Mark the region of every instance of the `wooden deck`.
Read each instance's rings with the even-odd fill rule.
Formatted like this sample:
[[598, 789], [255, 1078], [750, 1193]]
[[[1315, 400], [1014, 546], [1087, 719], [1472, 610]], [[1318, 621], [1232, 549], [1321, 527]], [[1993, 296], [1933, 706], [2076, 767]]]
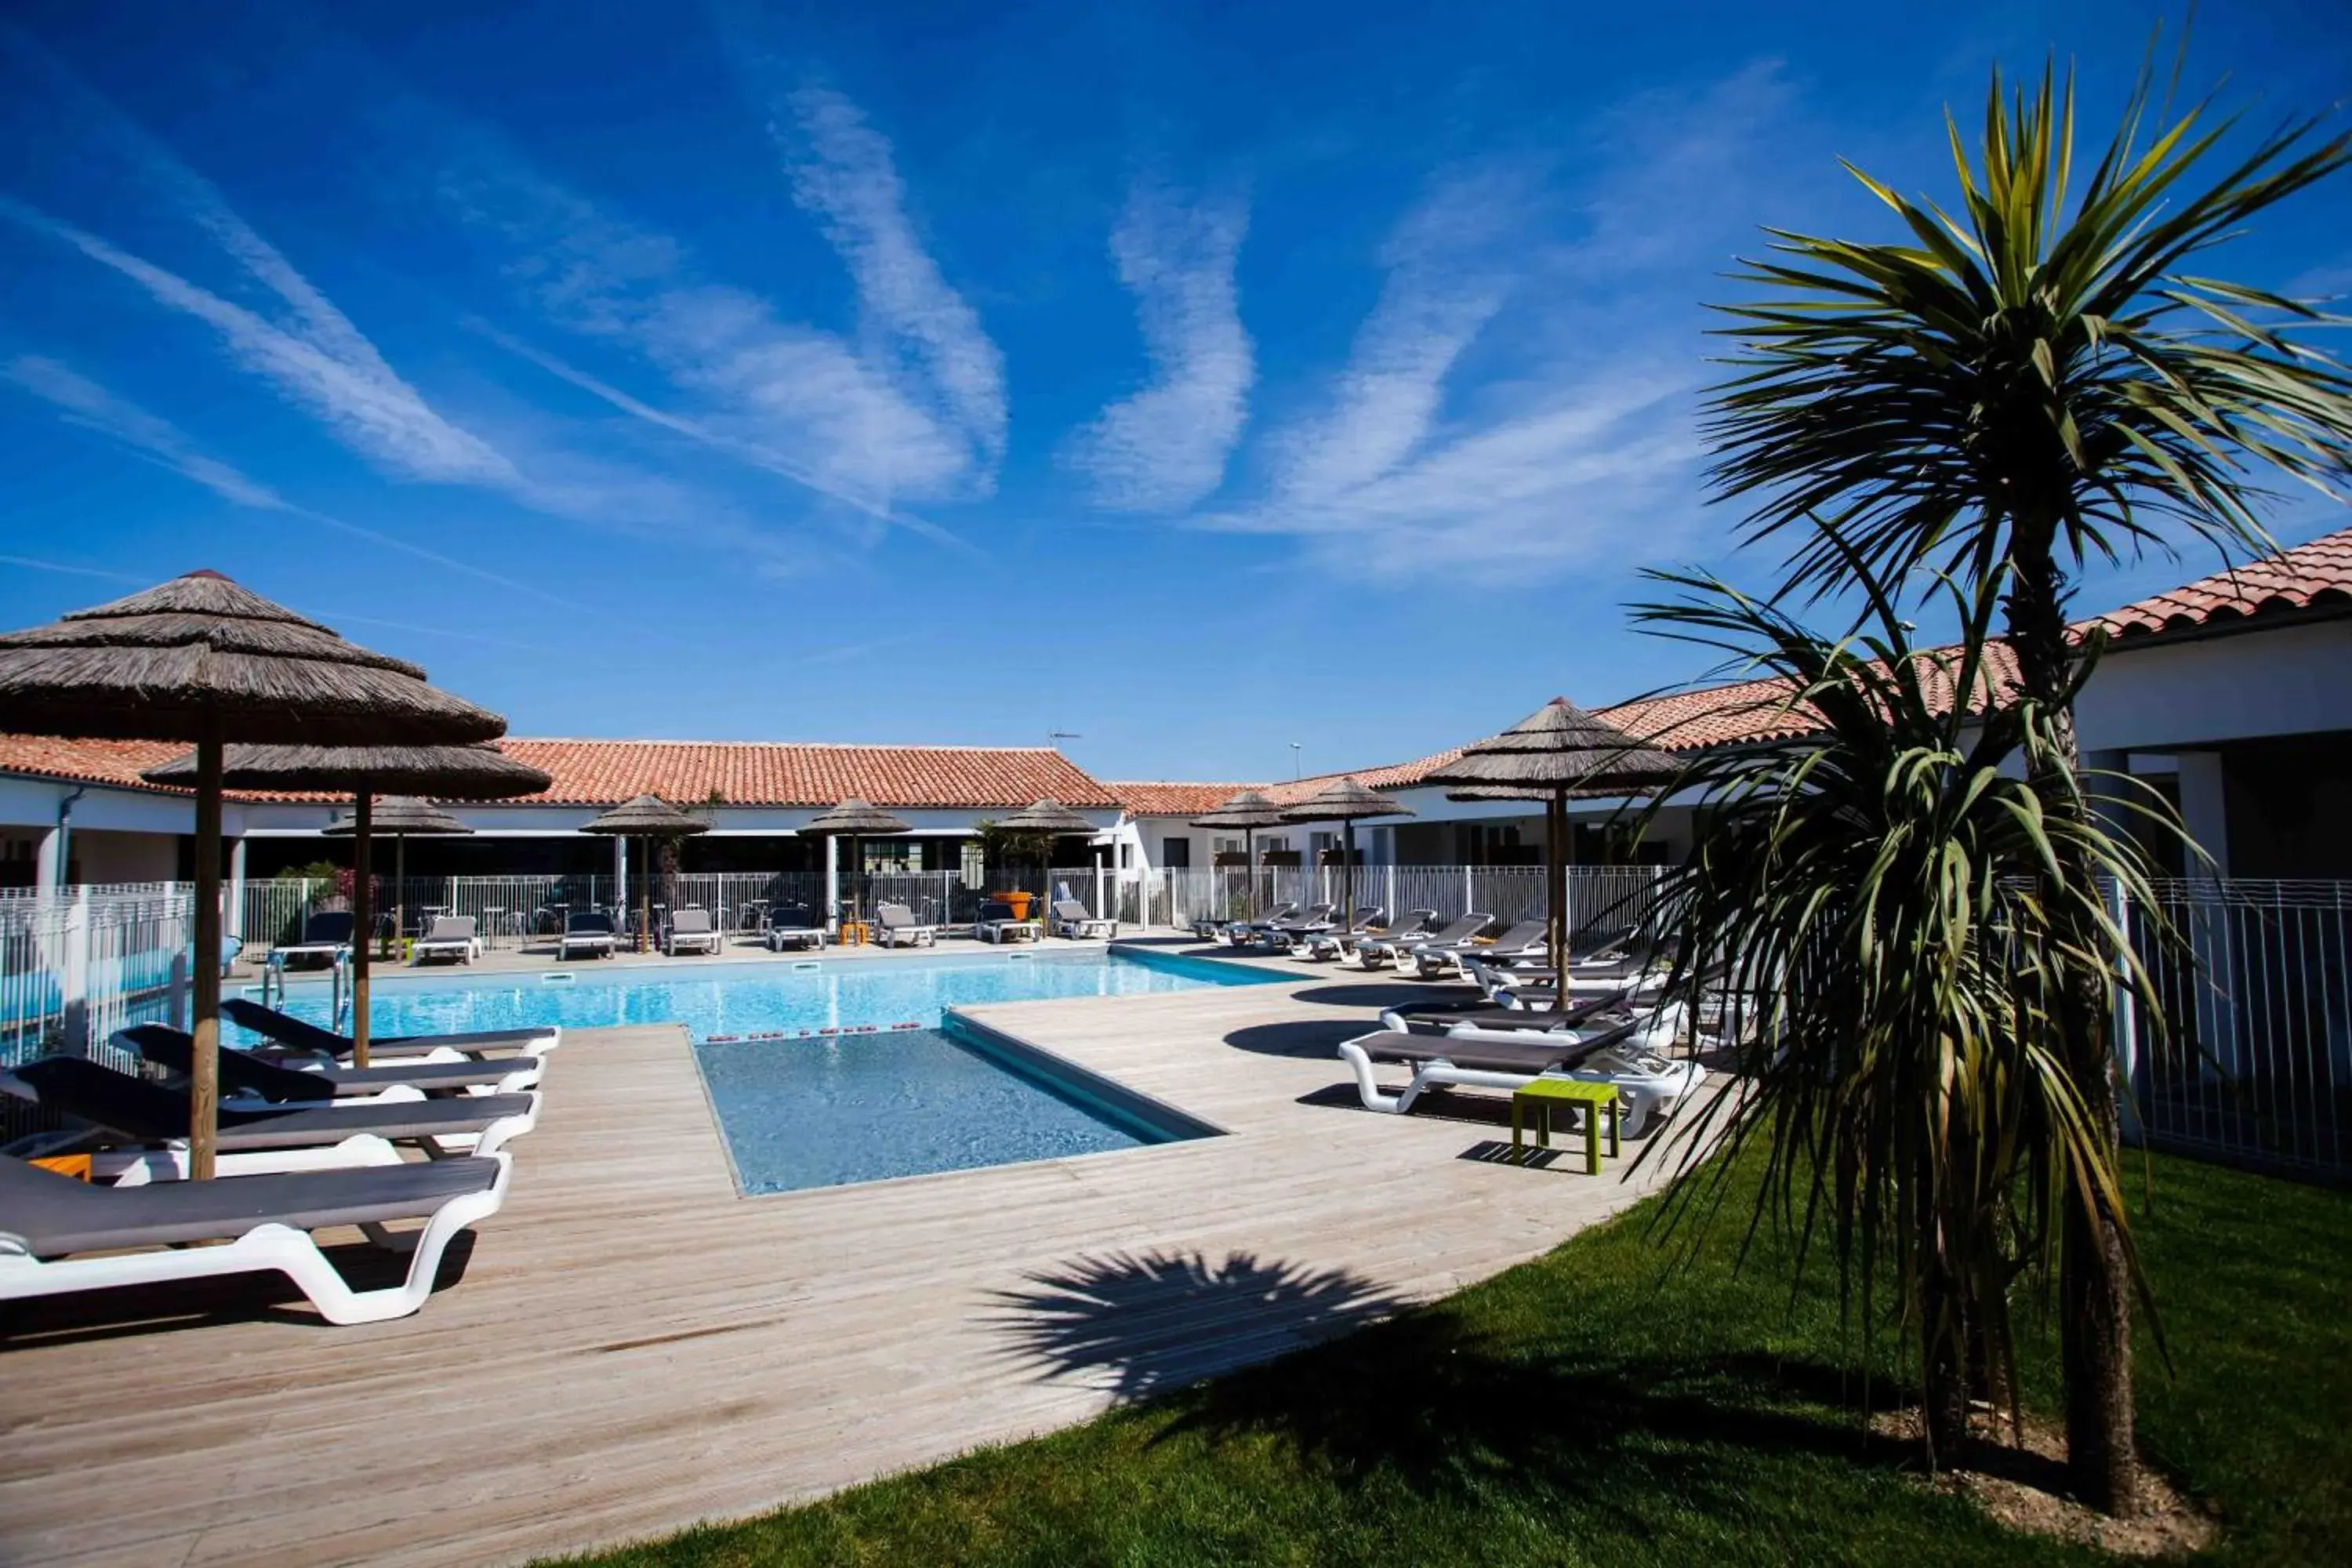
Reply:
[[411, 1320], [332, 1330], [274, 1287], [23, 1304], [0, 1320], [0, 1563], [478, 1563], [520, 1561], [757, 1512], [873, 1477], [1085, 1418], [1113, 1402], [1274, 1354], [1399, 1302], [1437, 1295], [1534, 1255], [1638, 1195], [1617, 1177], [1486, 1163], [1496, 1130], [1476, 1121], [1377, 1116], [1355, 1108], [1330, 1046], [1372, 1018], [1381, 977], [1290, 967], [1299, 984], [991, 1006], [976, 1016], [1226, 1129], [1228, 1136], [1106, 1154], [762, 1198], [738, 1198], [681, 1030], [667, 1026], [575, 1033], [551, 1062], [542, 1124], [520, 1143], [510, 1205], [483, 1227], [462, 1273]]

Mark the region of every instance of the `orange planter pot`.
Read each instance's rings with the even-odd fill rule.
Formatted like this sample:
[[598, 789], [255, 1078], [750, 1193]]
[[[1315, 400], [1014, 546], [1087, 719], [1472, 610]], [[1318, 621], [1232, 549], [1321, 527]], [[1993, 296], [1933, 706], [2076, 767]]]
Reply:
[[991, 894], [992, 900], [1003, 902], [1010, 907], [1014, 920], [1024, 921], [1029, 918], [1029, 909], [1034, 896], [1024, 891]]

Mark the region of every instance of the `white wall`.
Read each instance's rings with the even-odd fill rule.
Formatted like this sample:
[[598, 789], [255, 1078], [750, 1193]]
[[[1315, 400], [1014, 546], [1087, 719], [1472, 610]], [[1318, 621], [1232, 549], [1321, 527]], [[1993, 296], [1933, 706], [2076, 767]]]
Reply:
[[2148, 646], [2112, 646], [2080, 697], [2075, 712], [2084, 750], [2156, 751], [2235, 740], [2352, 730], [2352, 618]]
[[89, 883], [121, 883], [173, 880], [178, 876], [179, 836], [81, 827], [78, 819], [70, 838], [69, 854], [81, 881]]

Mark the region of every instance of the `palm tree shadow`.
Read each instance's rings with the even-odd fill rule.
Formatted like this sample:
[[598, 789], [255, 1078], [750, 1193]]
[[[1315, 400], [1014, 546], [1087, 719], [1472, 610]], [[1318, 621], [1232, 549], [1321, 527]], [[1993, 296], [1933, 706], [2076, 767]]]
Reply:
[[[1351, 1486], [1403, 1486], [1420, 1493], [1622, 1500], [1664, 1499], [1735, 1518], [1751, 1509], [1739, 1466], [1725, 1466], [1725, 1447], [1827, 1456], [1874, 1467], [1898, 1468], [1914, 1458], [1911, 1446], [1871, 1432], [1858, 1418], [1860, 1382], [1836, 1367], [1746, 1352], [1678, 1359], [1505, 1343], [1474, 1328], [1448, 1306], [1411, 1310], [1337, 1342], [1209, 1383], [1178, 1399], [1176, 1415], [1155, 1440], [1282, 1441]], [[1873, 1385], [1873, 1405], [1899, 1402], [1903, 1391]]]
[[997, 1309], [990, 1320], [1005, 1331], [1019, 1355], [1046, 1375], [1076, 1375], [1105, 1385], [1121, 1404], [1139, 1401], [1186, 1387], [1216, 1373], [1269, 1359], [1395, 1313], [1404, 1303], [1370, 1279], [1339, 1269], [1318, 1269], [1233, 1251], [1219, 1263], [1198, 1252], [1156, 1252], [1083, 1258], [1058, 1269], [1029, 1274], [1025, 1289], [992, 1293]]

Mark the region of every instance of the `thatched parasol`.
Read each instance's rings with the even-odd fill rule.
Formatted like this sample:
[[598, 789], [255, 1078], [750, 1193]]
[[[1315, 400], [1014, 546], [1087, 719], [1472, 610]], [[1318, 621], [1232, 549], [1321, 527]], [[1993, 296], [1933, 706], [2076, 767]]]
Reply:
[[1222, 827], [1244, 829], [1245, 839], [1246, 918], [1256, 918], [1255, 832], [1257, 828], [1281, 825], [1286, 819], [1280, 808], [1260, 791], [1244, 790], [1204, 816], [1192, 819], [1192, 826], [1213, 828]]
[[[1457, 760], [1425, 775], [1423, 783], [1468, 786], [1461, 793], [1472, 798], [1540, 798], [1546, 805], [1548, 942], [1552, 963], [1564, 968], [1568, 959], [1566, 860], [1568, 796], [1625, 794], [1666, 783], [1679, 773], [1680, 763], [1562, 698], [1558, 698], [1505, 732], [1470, 744]], [[1569, 987], [1556, 986], [1555, 1006], [1567, 1006]]]
[[[484, 742], [473, 745], [235, 745], [225, 748], [221, 783], [228, 788], [348, 793], [355, 799], [349, 832], [354, 837], [352, 1038], [355, 1065], [369, 1065], [372, 951], [374, 916], [370, 835], [383, 829], [372, 814], [377, 793], [425, 794], [447, 799], [503, 799], [540, 793], [550, 786], [552, 778]], [[155, 783], [185, 786], [195, 773], [195, 758], [187, 755], [147, 771], [142, 777]], [[404, 840], [402, 836], [396, 847], [396, 899], [404, 899]], [[396, 902], [395, 932], [404, 928], [404, 902]], [[414, 831], [469, 831], [437, 813], [450, 826]]]
[[[690, 815], [647, 792], [607, 811], [583, 826], [582, 831], [594, 835], [646, 839], [698, 835], [709, 830], [709, 822]], [[648, 852], [641, 875], [640, 919], [636, 933], [638, 952], [646, 951], [649, 942], [652, 868]], [[626, 889], [618, 889], [625, 910]]]
[[[1082, 816], [1051, 797], [1044, 797], [995, 824], [1001, 828], [1060, 837], [1081, 837], [1089, 840], [1089, 857], [1095, 856], [1091, 840], [1103, 830]], [[1101, 901], [1101, 868], [1097, 857], [1095, 890], [1097, 903]]]
[[[341, 832], [354, 836], [354, 925], [362, 937], [353, 952], [353, 1032], [355, 1061], [364, 1066], [368, 1056], [370, 949], [373, 923], [371, 833], [393, 830], [396, 835], [395, 886], [404, 900], [404, 832], [388, 827], [373, 804], [380, 791], [412, 792], [449, 799], [505, 799], [539, 793], [551, 785], [551, 777], [485, 743], [462, 746], [374, 745], [362, 746], [244, 745], [226, 747], [222, 773], [225, 787], [291, 791], [327, 790], [353, 795], [356, 807]], [[184, 785], [194, 773], [194, 757], [182, 757], [142, 774], [151, 782]], [[411, 807], [447, 826], [406, 829], [412, 832], [469, 832], [461, 824], [419, 801], [411, 801]], [[395, 931], [404, 929], [404, 902], [395, 904]]]
[[911, 825], [867, 802], [855, 798], [846, 798], [801, 828], [803, 835], [820, 837], [842, 837], [849, 839], [851, 854], [851, 902], [853, 921], [861, 917], [862, 868], [857, 858], [860, 839], [866, 836], [892, 836], [912, 832]]
[[[372, 819], [364, 830], [393, 837], [395, 846], [394, 932], [396, 938], [408, 928], [405, 917], [405, 839], [409, 837], [470, 836], [475, 830], [429, 802], [414, 796], [388, 795], [373, 800]], [[331, 837], [361, 836], [361, 842], [354, 845], [355, 864], [364, 868], [372, 864], [363, 836], [362, 813], [357, 803], [352, 812], [331, 822], [322, 832]], [[364, 1058], [366, 1026], [357, 1021], [365, 1016], [364, 969], [354, 973], [355, 1058]]]
[[223, 746], [229, 741], [310, 744], [456, 744], [494, 739], [506, 729], [502, 718], [426, 684], [421, 668], [346, 642], [331, 632], [207, 570], [38, 627], [0, 636], [0, 731], [83, 738], [182, 740], [195, 743], [195, 885], [190, 1175], [200, 1180], [213, 1174], [217, 1096], [217, 1015], [221, 965], [220, 844]]
[[[372, 824], [373, 833], [399, 837], [409, 836], [468, 836], [476, 831], [455, 816], [429, 802], [414, 796], [386, 795], [375, 800]], [[356, 813], [339, 816], [321, 831], [327, 837], [350, 837], [356, 831]]]
[[1342, 881], [1341, 931], [1353, 930], [1353, 826], [1356, 820], [1368, 817], [1415, 815], [1400, 802], [1369, 788], [1353, 777], [1344, 777], [1331, 783], [1304, 801], [1282, 813], [1286, 821], [1300, 822], [1339, 820], [1342, 824]]

